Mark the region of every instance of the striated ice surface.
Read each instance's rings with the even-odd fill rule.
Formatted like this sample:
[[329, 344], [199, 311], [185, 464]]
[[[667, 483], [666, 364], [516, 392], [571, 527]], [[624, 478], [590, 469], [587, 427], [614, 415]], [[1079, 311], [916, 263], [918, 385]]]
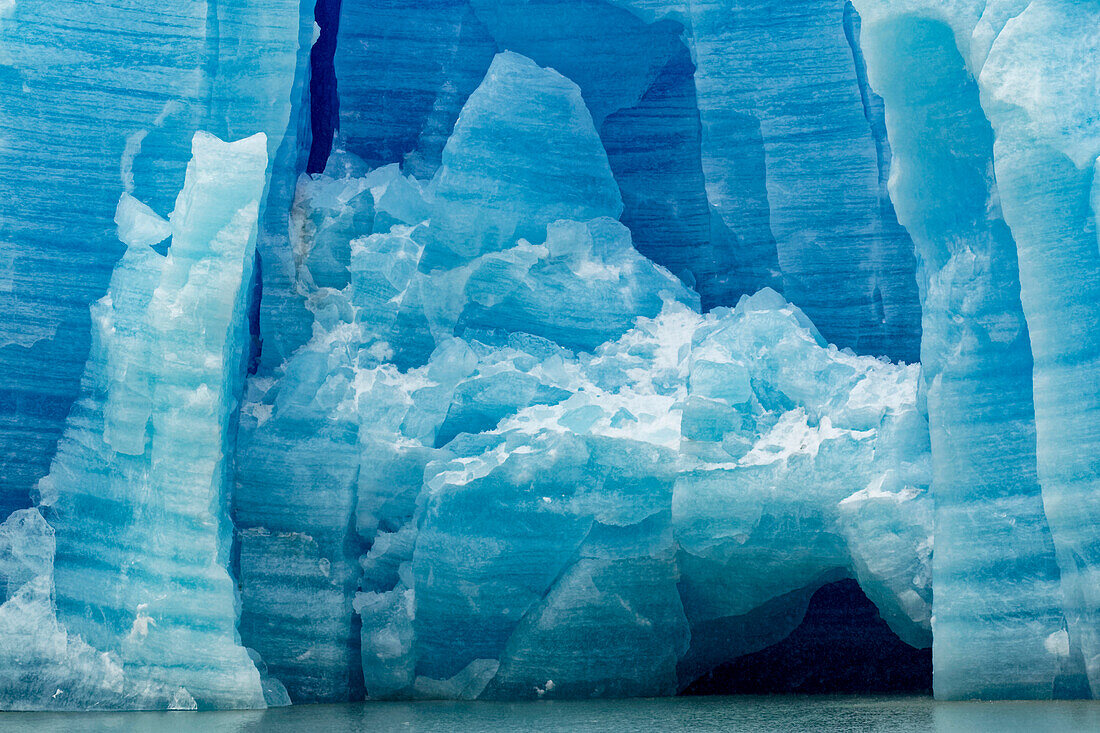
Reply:
[[[273, 172], [271, 213], [286, 239], [286, 203], [277, 202], [279, 191], [294, 187], [302, 112], [308, 110], [296, 88], [305, 80], [314, 0], [238, 0], [216, 3], [185, 3], [172, 10], [133, 0], [21, 0], [0, 4], [0, 196], [11, 204], [0, 207], [0, 369], [7, 376], [0, 388], [0, 506], [4, 513], [28, 505], [27, 494], [47, 471], [67, 414], [80, 391], [80, 377], [90, 350], [88, 306], [102, 296], [124, 248], [114, 233], [120, 190], [125, 191], [166, 217], [183, 182], [193, 133], [201, 128], [230, 140], [264, 131]], [[271, 289], [265, 310], [275, 310], [276, 289]], [[268, 237], [261, 236], [259, 250], [269, 259]]]
[[[868, 88], [858, 41], [858, 16], [841, 0], [787, 2], [543, 0], [535, 3], [499, 0], [388, 1], [374, 4], [353, 3], [342, 13], [335, 62], [341, 84], [340, 128], [348, 149], [373, 164], [405, 159], [419, 177], [433, 174], [445, 138], [496, 49], [514, 51], [561, 72], [580, 87], [623, 195], [623, 222], [632, 229], [638, 249], [697, 289], [705, 308], [734, 305], [739, 297], [766, 286], [781, 290], [812, 317], [829, 340], [864, 353], [917, 361], [920, 323], [911, 241], [897, 222], [885, 187], [890, 165], [880, 102]], [[454, 61], [430, 63], [425, 60], [441, 53], [459, 55]]]
[[1100, 464], [1100, 193], [1097, 7], [1067, 0], [342, 0], [202, 3], [169, 11], [138, 3], [15, 0], [0, 14], [0, 350], [0, 709], [211, 709], [371, 699], [536, 699], [671, 695], [800, 633], [811, 597], [826, 584], [854, 580], [894, 635], [931, 658], [935, 694], [942, 699], [1092, 697], [1100, 693]]
[[[901, 168], [892, 188], [902, 220], [918, 240], [924, 228], [928, 281], [924, 288], [925, 329], [940, 319], [942, 336], [924, 340], [922, 354], [929, 385], [929, 416], [933, 426], [933, 454], [944, 456], [935, 479], [937, 589], [935, 680], [937, 694], [944, 697], [1086, 695], [1097, 689], [1097, 662], [1094, 570], [1091, 495], [1096, 473], [1095, 450], [1097, 283], [1096, 199], [1094, 189], [1097, 95], [1081, 89], [1095, 81], [1096, 8], [1087, 4], [1044, 2], [906, 2], [856, 2], [864, 16], [871, 80], [885, 95], [888, 127], [897, 152], [908, 138], [914, 160]], [[935, 449], [938, 428], [948, 445]], [[1018, 276], [1020, 303], [1014, 298]]]
[[[167, 257], [132, 239], [104, 297], [93, 305], [93, 347], [77, 401], [49, 474], [38, 483], [39, 508], [17, 513], [7, 522], [44, 536], [49, 544], [46, 559], [1, 608], [16, 640], [2, 648], [9, 663], [66, 669], [58, 679], [29, 675], [4, 690], [12, 707], [253, 707], [265, 704], [260, 675], [237, 635], [237, 596], [229, 568], [233, 531], [228, 514], [231, 431], [243, 379], [248, 334], [244, 318], [268, 159], [266, 136], [259, 134], [232, 144], [200, 132], [195, 136], [185, 182], [169, 221], [172, 241]], [[11, 556], [24, 562], [7, 574], [9, 588], [28, 574], [26, 539], [11, 537]], [[43, 620], [28, 629], [31, 612]], [[120, 208], [138, 206], [124, 196]]]
[[[889, 121], [897, 175], [892, 183], [900, 219], [913, 235], [920, 264], [924, 310], [923, 364], [933, 445], [936, 510], [936, 657], [938, 688], [1015, 697], [1042, 686], [1052, 687], [1062, 662], [1047, 650], [1048, 639], [1063, 630], [1058, 568], [1036, 472], [1031, 343], [1020, 300], [1015, 244], [1001, 212], [993, 169], [993, 133], [979, 103], [979, 89], [967, 72], [948, 27], [925, 20], [906, 19], [870, 27], [863, 42], [875, 69], [875, 84], [896, 116]], [[931, 191], [950, 203], [928, 206]], [[1008, 594], [1020, 596], [1009, 608], [1001, 600]], [[1006, 566], [1000, 560], [1008, 553], [1016, 561]]]

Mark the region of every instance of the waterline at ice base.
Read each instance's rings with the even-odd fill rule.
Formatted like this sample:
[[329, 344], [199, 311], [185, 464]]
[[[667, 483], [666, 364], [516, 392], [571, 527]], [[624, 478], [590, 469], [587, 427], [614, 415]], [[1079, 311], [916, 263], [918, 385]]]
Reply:
[[1093, 699], [1100, 690], [1100, 4], [1073, 0], [194, 0], [169, 8], [149, 0], [0, 0], [0, 709], [58, 711], [254, 709], [319, 702], [454, 700], [519, 701], [775, 692], [929, 693], [941, 700]]

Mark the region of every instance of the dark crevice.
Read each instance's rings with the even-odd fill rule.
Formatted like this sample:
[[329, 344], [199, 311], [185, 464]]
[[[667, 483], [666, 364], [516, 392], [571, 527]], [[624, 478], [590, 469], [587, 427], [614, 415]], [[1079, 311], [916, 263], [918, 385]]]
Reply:
[[[345, 610], [350, 613], [351, 622], [348, 637], [349, 659], [347, 699], [351, 701], [364, 701], [367, 695], [362, 662], [362, 616], [349, 605]], [[345, 531], [342, 552], [354, 565], [358, 565], [359, 560], [365, 557], [370, 547], [362, 538], [358, 531], [357, 514], [354, 510], [349, 513]], [[353, 573], [354, 580], [344, 590], [346, 596], [350, 601], [362, 585], [362, 572]], [[360, 466], [351, 487], [358, 487]]]
[[901, 641], [881, 617], [876, 607], [867, 598], [854, 580], [846, 579], [824, 585], [812, 596], [803, 621], [787, 638], [758, 652], [745, 655], [715, 668], [698, 678], [683, 691], [683, 695], [729, 694], [837, 694], [932, 693], [932, 649], [917, 649]]
[[310, 116], [312, 139], [307, 166], [307, 174], [323, 173], [332, 148], [334, 134], [339, 126], [339, 102], [334, 64], [341, 6], [341, 0], [317, 0], [315, 8], [315, 19], [320, 29], [320, 34], [310, 53]]
[[247, 311], [249, 334], [247, 374], [251, 375], [256, 374], [259, 368], [262, 350], [261, 315], [261, 306], [263, 286], [262, 258], [258, 250], [255, 255], [253, 275], [249, 297]]

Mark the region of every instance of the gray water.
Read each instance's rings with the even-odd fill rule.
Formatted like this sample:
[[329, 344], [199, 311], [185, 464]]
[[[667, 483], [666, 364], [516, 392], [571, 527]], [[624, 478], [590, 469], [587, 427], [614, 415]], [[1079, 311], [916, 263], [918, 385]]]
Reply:
[[765, 733], [787, 731], [833, 731], [877, 733], [881, 731], [976, 733], [1100, 731], [1100, 702], [1061, 702], [943, 703], [924, 697], [752, 697], [740, 696], [568, 702], [491, 703], [415, 702], [301, 706], [257, 712], [87, 713], [0, 713], [0, 730], [45, 732], [122, 731], [229, 733], [252, 731], [290, 731], [305, 733], [420, 731], [455, 733], [513, 733], [519, 731], [582, 733], [588, 731], [641, 732], [722, 731], [730, 733]]

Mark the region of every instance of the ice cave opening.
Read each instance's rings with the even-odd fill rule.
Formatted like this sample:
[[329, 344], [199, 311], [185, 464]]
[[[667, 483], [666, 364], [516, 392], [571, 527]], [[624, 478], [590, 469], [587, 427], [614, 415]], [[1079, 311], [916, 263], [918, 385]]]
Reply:
[[[681, 693], [685, 695], [720, 694], [928, 694], [932, 692], [932, 652], [930, 648], [919, 649], [903, 642], [882, 619], [877, 609], [851, 578], [825, 584], [812, 593], [797, 627], [785, 638], [760, 650], [723, 662], [691, 682]], [[720, 649], [721, 639], [712, 639], [714, 645]]]

